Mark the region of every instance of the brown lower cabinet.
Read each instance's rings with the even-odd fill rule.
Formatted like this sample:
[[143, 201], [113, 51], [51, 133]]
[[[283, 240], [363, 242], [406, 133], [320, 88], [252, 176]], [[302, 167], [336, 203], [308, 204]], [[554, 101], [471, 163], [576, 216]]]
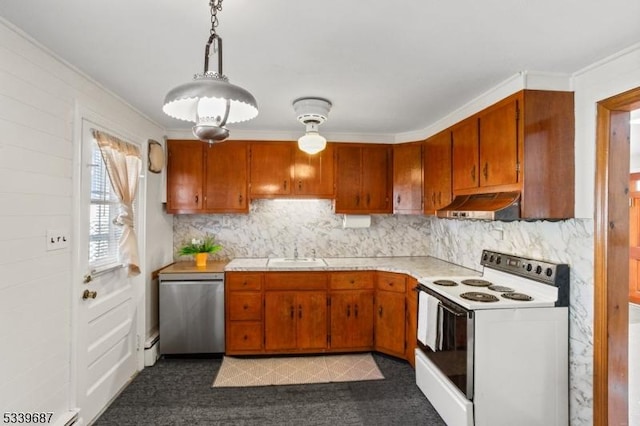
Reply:
[[406, 337], [405, 324], [406, 320], [405, 315], [405, 310], [406, 276], [403, 274], [384, 272], [376, 272], [376, 279], [375, 322], [375, 350], [384, 353], [404, 358], [405, 356], [405, 341]]
[[[405, 349], [414, 344], [415, 332], [411, 336], [409, 330], [415, 320], [407, 315], [405, 298], [409, 280], [405, 275], [385, 272], [365, 271], [337, 271], [333, 272], [226, 272], [226, 355], [273, 354], [376, 351], [411, 360], [405, 353]], [[409, 340], [409, 344], [405, 344], [405, 338]]]
[[330, 348], [334, 350], [355, 351], [368, 351], [373, 347], [374, 335], [373, 319], [374, 297], [374, 273], [370, 271], [354, 271], [350, 272], [337, 272], [331, 273], [330, 280]]
[[312, 291], [303, 290], [299, 291], [265, 291], [265, 316], [264, 320], [265, 332], [265, 351], [282, 351], [286, 350], [299, 351], [315, 350], [324, 351], [327, 347], [327, 300], [326, 291]]

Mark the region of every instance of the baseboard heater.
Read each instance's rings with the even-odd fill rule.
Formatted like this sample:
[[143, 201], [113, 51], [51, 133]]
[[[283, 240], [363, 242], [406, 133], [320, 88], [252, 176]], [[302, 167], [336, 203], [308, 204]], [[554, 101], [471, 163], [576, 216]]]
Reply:
[[156, 331], [150, 335], [145, 342], [144, 347], [144, 363], [145, 367], [153, 366], [159, 357], [159, 333], [160, 332]]

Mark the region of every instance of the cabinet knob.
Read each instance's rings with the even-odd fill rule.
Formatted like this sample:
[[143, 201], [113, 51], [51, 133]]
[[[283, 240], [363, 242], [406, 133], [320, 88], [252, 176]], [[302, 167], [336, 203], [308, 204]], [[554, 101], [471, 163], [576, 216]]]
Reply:
[[398, 206], [401, 202], [401, 196], [399, 193], [397, 196], [397, 204]]
[[378, 310], [379, 317], [381, 318], [383, 314], [383, 308], [381, 305]]
[[358, 195], [356, 195], [356, 206], [359, 206], [360, 200], [360, 196]]
[[347, 317], [350, 317], [351, 312], [351, 308], [350, 305], [347, 305], [347, 309], [346, 314]]
[[243, 202], [243, 195], [241, 194], [239, 194], [238, 201], [239, 204], [242, 204]]
[[195, 203], [198, 204], [199, 200], [199, 196], [197, 195], [195, 195]]
[[488, 180], [488, 162], [485, 162], [485, 164], [483, 168], [483, 174], [485, 181]]
[[287, 180], [284, 180], [283, 182], [283, 186], [284, 190], [287, 190]]

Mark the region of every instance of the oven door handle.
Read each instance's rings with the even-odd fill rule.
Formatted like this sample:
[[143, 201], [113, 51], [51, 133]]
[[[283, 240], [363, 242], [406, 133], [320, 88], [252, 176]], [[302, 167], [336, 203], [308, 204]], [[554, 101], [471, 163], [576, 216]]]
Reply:
[[441, 303], [440, 304], [439, 306], [443, 309], [447, 311], [453, 315], [459, 317], [464, 317], [468, 314], [465, 312], [457, 312], [453, 310], [447, 306]]

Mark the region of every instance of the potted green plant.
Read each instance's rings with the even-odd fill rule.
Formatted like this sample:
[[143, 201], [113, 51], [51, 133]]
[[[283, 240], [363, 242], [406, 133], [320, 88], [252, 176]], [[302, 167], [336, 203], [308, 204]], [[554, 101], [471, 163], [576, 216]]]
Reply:
[[201, 267], [205, 267], [209, 255], [219, 251], [223, 248], [220, 244], [216, 244], [213, 236], [207, 234], [200, 239], [192, 238], [190, 242], [181, 246], [178, 252], [180, 256], [193, 255], [196, 262], [196, 266]]

